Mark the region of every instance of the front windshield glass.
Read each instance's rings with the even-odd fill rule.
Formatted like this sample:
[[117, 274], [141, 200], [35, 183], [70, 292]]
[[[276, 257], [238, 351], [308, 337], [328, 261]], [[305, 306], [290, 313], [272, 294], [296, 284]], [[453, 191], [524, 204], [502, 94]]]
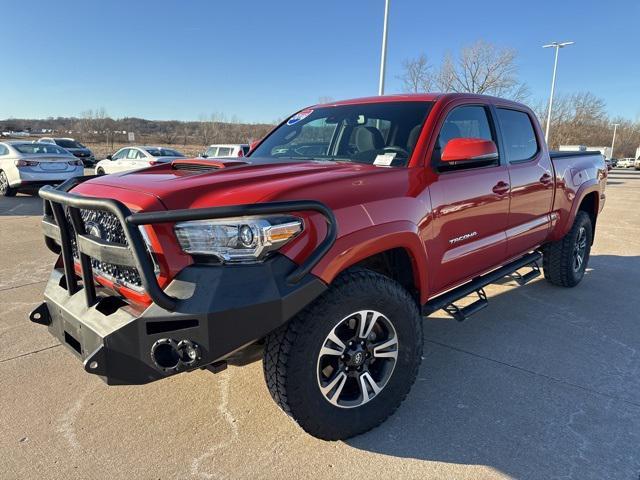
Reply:
[[406, 166], [415, 146], [423, 124], [432, 106], [432, 102], [416, 101], [399, 101], [363, 104], [343, 105], [306, 109], [294, 115], [272, 133], [251, 153], [251, 157], [274, 159], [321, 160], [346, 161], [386, 166]]
[[24, 144], [14, 144], [13, 147], [19, 152], [25, 154], [50, 154], [71, 155], [67, 151], [60, 147], [56, 145], [45, 143], [26, 143]]

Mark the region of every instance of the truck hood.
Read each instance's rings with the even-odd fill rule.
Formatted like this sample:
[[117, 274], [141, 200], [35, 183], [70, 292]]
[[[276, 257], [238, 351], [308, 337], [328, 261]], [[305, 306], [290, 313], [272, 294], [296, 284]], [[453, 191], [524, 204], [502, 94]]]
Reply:
[[[236, 161], [204, 172], [201, 168], [188, 169], [188, 160], [181, 160], [182, 168], [176, 168], [177, 164], [171, 163], [133, 172], [97, 177], [81, 184], [77, 191], [90, 194], [93, 185], [101, 187], [97, 189], [105, 193], [105, 187], [113, 187], [113, 198], [117, 198], [121, 189], [155, 197], [168, 209], [201, 208], [205, 207], [247, 204], [270, 201], [312, 199], [322, 201], [332, 209], [386, 198], [408, 195], [409, 168], [388, 168], [346, 162], [314, 161], [263, 163], [247, 158], [245, 163]], [[194, 161], [193, 165], [202, 167], [203, 160]]]

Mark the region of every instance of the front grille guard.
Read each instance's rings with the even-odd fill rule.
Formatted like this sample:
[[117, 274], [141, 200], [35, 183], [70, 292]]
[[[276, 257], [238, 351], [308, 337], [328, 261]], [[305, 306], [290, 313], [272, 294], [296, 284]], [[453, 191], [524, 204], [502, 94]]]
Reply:
[[[87, 306], [93, 306], [97, 301], [96, 289], [91, 262], [92, 258], [103, 262], [136, 268], [140, 275], [143, 288], [155, 304], [167, 310], [175, 310], [178, 299], [164, 293], [157, 280], [152, 260], [146, 248], [139, 226], [153, 224], [242, 216], [307, 211], [316, 211], [323, 215], [328, 224], [325, 238], [316, 248], [287, 278], [287, 283], [296, 284], [315, 266], [334, 244], [337, 236], [337, 224], [332, 211], [323, 203], [315, 201], [289, 201], [218, 207], [137, 213], [133, 213], [122, 203], [114, 199], [87, 197], [68, 192], [74, 187], [93, 176], [71, 178], [57, 187], [47, 186], [40, 188], [39, 195], [44, 201], [44, 215], [42, 226], [48, 248], [62, 256], [67, 289], [71, 296], [81, 289], [76, 276], [72, 244], [72, 239], [75, 234], [82, 280]], [[122, 227], [129, 246], [105, 241], [87, 233], [80, 214], [80, 210], [101, 210], [115, 215]], [[70, 223], [65, 214], [65, 207], [69, 214]]]

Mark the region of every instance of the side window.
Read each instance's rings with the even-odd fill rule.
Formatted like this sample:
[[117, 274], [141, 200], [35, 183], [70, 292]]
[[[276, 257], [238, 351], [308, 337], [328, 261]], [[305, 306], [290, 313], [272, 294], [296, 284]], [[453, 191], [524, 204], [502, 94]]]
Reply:
[[128, 150], [127, 159], [137, 159], [139, 153], [137, 149], [133, 149], [133, 148]]
[[8, 149], [4, 145], [0, 145], [0, 156], [3, 156], [8, 154]]
[[227, 147], [220, 147], [217, 155], [221, 157], [226, 157], [231, 155], [231, 153], [232, 149]]
[[505, 147], [506, 154], [509, 162], [515, 162], [528, 160], [535, 156], [538, 151], [538, 145], [534, 128], [532, 124], [531, 119], [527, 113], [520, 111], [508, 109], [498, 108], [497, 113]]
[[140, 150], [136, 150], [136, 158], [139, 159], [145, 159], [147, 158], [145, 154], [141, 151]]
[[441, 127], [433, 152], [432, 160], [439, 170], [443, 171], [453, 169], [466, 168], [463, 166], [448, 166], [440, 160], [442, 150], [450, 140], [457, 138], [479, 138], [496, 142], [491, 126], [489, 116], [485, 107], [477, 105], [471, 105], [457, 107], [448, 114]]
[[205, 153], [207, 157], [215, 157], [217, 154], [217, 147], [211, 147], [207, 149]]
[[483, 106], [462, 106], [455, 109], [448, 114], [441, 128], [438, 140], [438, 145], [440, 149], [444, 148], [447, 142], [454, 138], [479, 138], [489, 140], [494, 140], [486, 110]]

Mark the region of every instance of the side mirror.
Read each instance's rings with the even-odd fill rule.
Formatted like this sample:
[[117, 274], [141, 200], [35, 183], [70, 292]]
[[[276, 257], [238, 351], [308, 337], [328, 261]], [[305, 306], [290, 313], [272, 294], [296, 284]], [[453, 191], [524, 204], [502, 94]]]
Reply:
[[110, 154], [106, 156], [106, 159], [111, 160], [112, 160], [112, 155]]
[[448, 162], [485, 161], [498, 160], [499, 157], [496, 145], [493, 141], [477, 138], [455, 138], [448, 141], [443, 150], [441, 156], [441, 162]]
[[201, 152], [199, 156], [202, 158], [207, 158], [208, 156], [205, 152]]

